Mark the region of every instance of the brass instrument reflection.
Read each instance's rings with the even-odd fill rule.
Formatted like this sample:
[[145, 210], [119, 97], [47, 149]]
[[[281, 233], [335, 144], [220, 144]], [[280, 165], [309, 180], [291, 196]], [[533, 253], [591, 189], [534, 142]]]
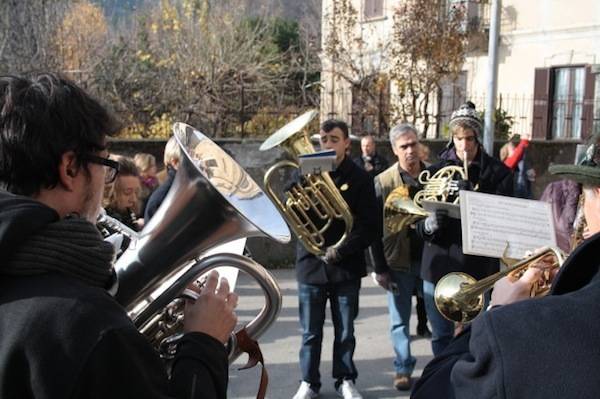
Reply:
[[261, 192], [259, 187], [239, 165], [235, 162], [220, 148], [207, 140], [201, 140], [195, 147], [192, 154], [193, 160], [210, 181], [212, 185], [225, 195], [230, 195], [235, 194], [240, 199], [250, 199], [258, 196]]

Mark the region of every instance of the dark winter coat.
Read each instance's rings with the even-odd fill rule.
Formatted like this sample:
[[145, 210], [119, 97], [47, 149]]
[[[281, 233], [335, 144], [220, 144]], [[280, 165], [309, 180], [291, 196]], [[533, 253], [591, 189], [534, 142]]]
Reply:
[[475, 319], [471, 328], [453, 340], [445, 350], [426, 367], [412, 394], [412, 399], [472, 399], [591, 399], [600, 398], [600, 380], [597, 375], [600, 362], [600, 330], [598, 323], [600, 316], [600, 234], [596, 234], [581, 245], [569, 256], [555, 280], [550, 295], [494, 308]]
[[[476, 279], [480, 279], [497, 271], [499, 267], [498, 259], [463, 254], [461, 220], [448, 217], [447, 226], [431, 235], [425, 234], [423, 222], [417, 224], [417, 232], [426, 241], [423, 250], [421, 270], [421, 278], [435, 284], [442, 277], [448, 273], [458, 271], [468, 273]], [[513, 176], [510, 170], [499, 160], [490, 156], [480, 148], [478, 154], [468, 168], [469, 180], [478, 192], [511, 196], [513, 192]], [[443, 167], [453, 165], [462, 166], [462, 162], [457, 157], [453, 147], [446, 150], [439, 155], [440, 161], [428, 168], [432, 175]]]
[[[363, 278], [366, 274], [366, 267], [364, 251], [374, 240], [380, 238], [379, 220], [380, 214], [377, 206], [374, 188], [373, 179], [348, 158], [344, 158], [336, 170], [329, 174], [348, 205], [353, 216], [353, 227], [345, 241], [337, 250], [342, 259], [334, 264], [328, 264], [306, 250], [302, 244], [298, 243], [297, 247], [296, 266], [297, 277], [299, 282], [309, 284], [322, 284], [339, 282]], [[340, 236], [343, 231], [343, 224], [335, 222], [334, 227], [327, 231], [325, 238], [329, 241]]]
[[373, 178], [388, 168], [389, 162], [383, 157], [377, 153], [376, 153], [367, 160], [362, 156], [360, 156], [355, 158], [354, 161], [361, 169], [366, 170], [365, 163], [368, 162], [372, 165], [372, 169], [366, 172]]
[[186, 334], [177, 354], [173, 369], [173, 377], [169, 379], [161, 359], [135, 327], [124, 310], [103, 288], [87, 284], [77, 276], [66, 271], [45, 271], [43, 257], [37, 261], [38, 268], [15, 274], [13, 269], [9, 272], [6, 267], [28, 238], [48, 224], [57, 222], [60, 218], [54, 210], [30, 199], [0, 192], [0, 311], [0, 397], [5, 399], [52, 398], [225, 398], [227, 386], [227, 356], [224, 346], [212, 337], [200, 333]]
[[162, 203], [171, 187], [175, 178], [176, 174], [176, 170], [169, 166], [167, 166], [167, 179], [152, 193], [148, 199], [145, 210], [144, 219], [146, 223], [149, 221], [156, 212]]

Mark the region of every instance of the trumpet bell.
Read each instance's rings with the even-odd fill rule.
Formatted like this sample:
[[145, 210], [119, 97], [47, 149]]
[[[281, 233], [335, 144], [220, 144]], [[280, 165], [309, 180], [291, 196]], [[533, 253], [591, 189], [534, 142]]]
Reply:
[[436, 285], [434, 295], [435, 305], [443, 316], [450, 321], [465, 323], [471, 321], [482, 311], [484, 304], [484, 300], [483, 295], [479, 295], [468, 298], [462, 298], [461, 293], [464, 288], [474, 284], [478, 281], [466, 273], [458, 272], [448, 274], [441, 278]]

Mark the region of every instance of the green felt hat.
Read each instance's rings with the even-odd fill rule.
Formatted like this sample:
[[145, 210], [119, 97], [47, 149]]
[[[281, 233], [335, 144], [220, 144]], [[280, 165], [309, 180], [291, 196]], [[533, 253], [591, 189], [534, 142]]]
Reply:
[[554, 175], [567, 179], [573, 180], [584, 185], [596, 186], [600, 186], [600, 146], [596, 142], [587, 147], [584, 157], [579, 161], [577, 165], [567, 165], [563, 164], [553, 165], [549, 166], [549, 172]]

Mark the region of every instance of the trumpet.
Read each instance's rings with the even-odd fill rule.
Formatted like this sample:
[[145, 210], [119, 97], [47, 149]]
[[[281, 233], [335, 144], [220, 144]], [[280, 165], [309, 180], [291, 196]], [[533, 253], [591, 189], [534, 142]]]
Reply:
[[[478, 281], [468, 274], [461, 272], [452, 272], [441, 278], [436, 285], [434, 293], [435, 304], [440, 313], [447, 319], [454, 322], [467, 323], [473, 320], [483, 310], [484, 302], [484, 293], [493, 287], [494, 283], [507, 275], [517, 279], [530, 267], [537, 267], [543, 270], [543, 282], [534, 285], [530, 296], [534, 297], [546, 295], [550, 289], [550, 270], [561, 267], [565, 259], [564, 253], [556, 247], [544, 247], [534, 254], [497, 273], [491, 275]], [[550, 258], [555, 258], [551, 264], [539, 265]]]
[[[274, 191], [271, 184], [272, 176], [279, 168], [299, 168], [297, 156], [316, 152], [307, 136], [302, 130], [317, 114], [315, 110], [307, 112], [285, 125], [265, 140], [260, 147], [260, 151], [265, 151], [280, 145], [294, 157], [295, 161], [284, 160], [277, 163], [267, 170], [264, 179], [265, 192], [273, 202], [299, 240], [310, 253], [319, 256], [324, 255], [326, 246], [340, 247], [352, 229], [353, 219], [350, 209], [327, 172], [323, 172], [304, 176], [304, 185], [297, 183], [285, 193], [285, 202], [281, 201]], [[325, 234], [336, 220], [343, 222], [344, 231], [334, 244], [326, 241]]]

